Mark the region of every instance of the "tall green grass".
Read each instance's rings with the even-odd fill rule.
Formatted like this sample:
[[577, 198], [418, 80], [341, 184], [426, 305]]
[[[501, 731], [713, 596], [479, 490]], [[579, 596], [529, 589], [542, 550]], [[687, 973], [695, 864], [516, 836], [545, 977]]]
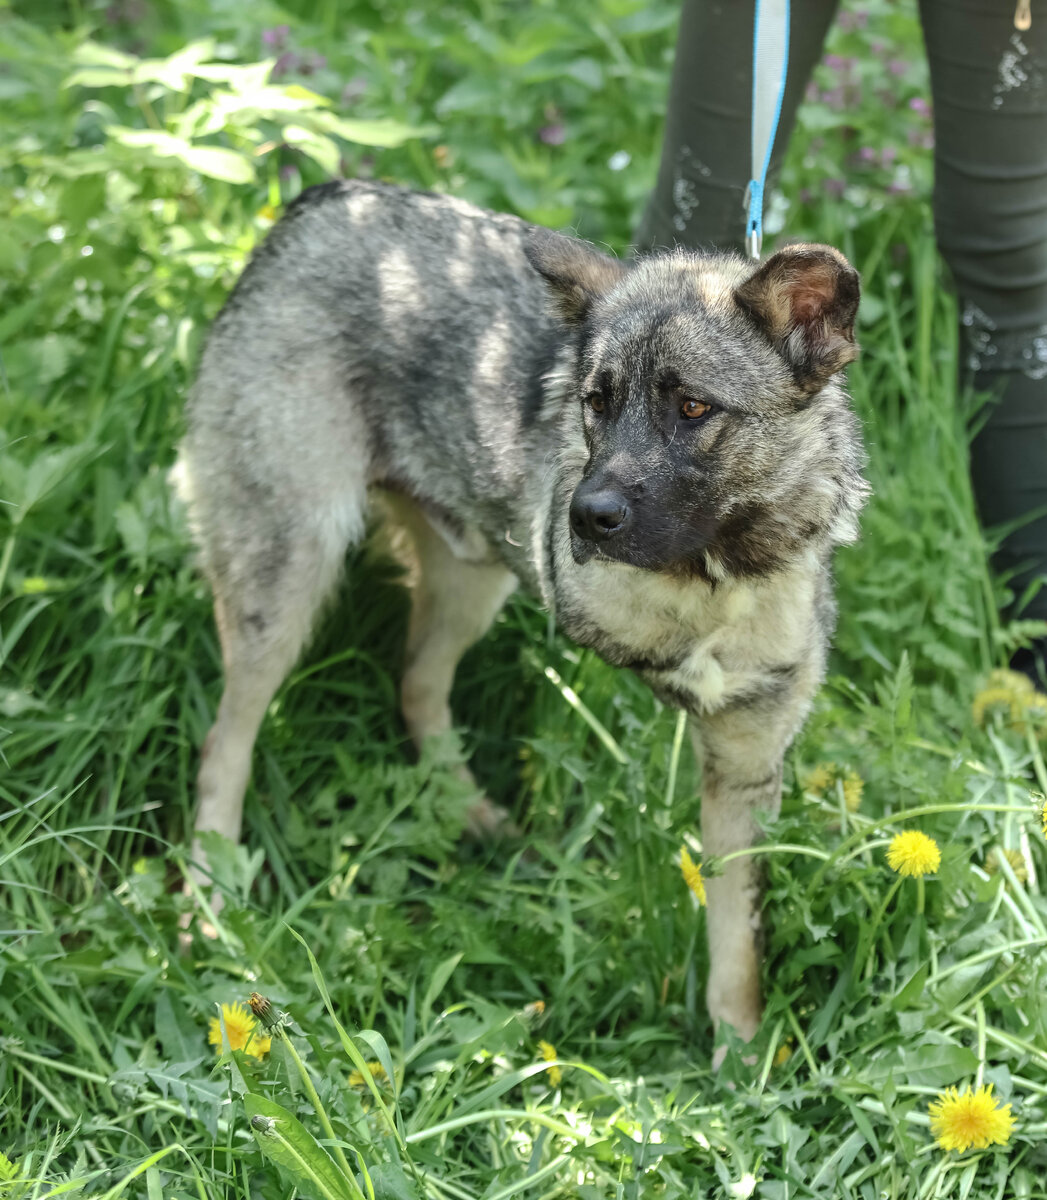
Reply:
[[[480, 1198], [797, 1197], [1044, 1197], [1047, 1160], [1047, 1008], [1044, 965], [1047, 853], [1032, 793], [1047, 790], [1040, 730], [999, 705], [974, 722], [972, 699], [1024, 630], [997, 621], [1005, 586], [991, 578], [967, 480], [966, 433], [978, 401], [956, 392], [955, 311], [933, 247], [924, 149], [909, 146], [909, 98], [926, 86], [912, 11], [873, 2], [867, 27], [840, 30], [833, 48], [854, 64], [824, 68], [783, 177], [785, 233], [837, 243], [861, 270], [866, 299], [851, 387], [866, 429], [874, 494], [861, 543], [838, 556], [840, 624], [830, 678], [789, 760], [782, 819], [767, 829], [767, 1016], [750, 1064], [738, 1053], [711, 1074], [703, 921], [676, 866], [683, 843], [698, 857], [699, 783], [676, 721], [637, 681], [571, 646], [520, 596], [461, 667], [453, 701], [478, 776], [525, 830], [520, 844], [484, 848], [459, 842], [466, 796], [442, 762], [412, 760], [395, 702], [407, 602], [388, 563], [354, 556], [339, 603], [273, 704], [260, 736], [242, 846], [215, 855], [225, 899], [215, 937], [178, 948], [195, 757], [220, 693], [220, 668], [208, 601], [166, 484], [200, 336], [275, 207], [331, 168], [327, 136], [346, 169], [444, 189], [624, 247], [652, 178], [676, 6], [619, 0], [558, 4], [230, 6], [166, 2], [142, 9], [88, 3], [15, 7], [0, 20], [4, 98], [0, 433], [0, 925], [0, 1148], [16, 1165], [0, 1196]], [[251, 183], [201, 175], [191, 161], [145, 148], [112, 129], [174, 129], [218, 109], [223, 82], [192, 75], [104, 83], [106, 56], [80, 48], [86, 35], [160, 59], [198, 38], [216, 38], [199, 62], [250, 63], [270, 52], [297, 55], [278, 85], [314, 88], [349, 118], [397, 123], [354, 133], [400, 143], [385, 149], [323, 132], [323, 104], [305, 97], [314, 140], [290, 134], [285, 110], [243, 107], [220, 134], [186, 136], [248, 165]], [[946, 1087], [990, 1083], [1017, 1118], [1009, 1146], [947, 1155], [930, 1136], [927, 1104]], [[216, 1006], [262, 992], [288, 1021], [263, 1060], [207, 1043]], [[939, 841], [942, 868], [924, 882], [898, 879], [884, 863], [888, 838], [910, 827]], [[840, 782], [821, 792], [808, 781], [823, 760], [862, 777], [862, 807], [850, 812]], [[904, 63], [893, 105], [883, 102], [881, 39]], [[849, 162], [861, 145], [897, 151], [893, 161]], [[855, 102], [842, 114], [832, 107], [841, 70]], [[989, 872], [995, 847], [1021, 855]], [[537, 132], [560, 124], [564, 141], [549, 146]], [[556, 1048], [559, 1081], [538, 1042]], [[842, 199], [823, 186], [846, 173]]]

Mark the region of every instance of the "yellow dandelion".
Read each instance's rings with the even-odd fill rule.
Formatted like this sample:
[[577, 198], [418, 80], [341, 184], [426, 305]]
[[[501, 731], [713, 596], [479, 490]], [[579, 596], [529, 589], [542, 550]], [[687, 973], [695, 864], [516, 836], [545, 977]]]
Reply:
[[[1011, 849], [1004, 849], [1002, 854], [1006, 859], [1019, 883], [1026, 883], [1028, 878], [1027, 866], [1023, 855], [1019, 850]], [[986, 856], [985, 869], [988, 874], [994, 875], [1000, 871], [1001, 852], [995, 848]]]
[[278, 214], [276, 209], [272, 204], [267, 203], [258, 210], [257, 217], [260, 221], [272, 223], [277, 219]]
[[807, 791], [819, 796], [824, 794], [833, 784], [837, 776], [837, 769], [834, 764], [822, 762], [816, 765], [808, 775], [805, 781], [805, 787]]
[[1047, 839], [1047, 797], [1043, 801], [1041, 808], [1041, 814], [1042, 831], [1045, 839]]
[[997, 670], [990, 673], [986, 687], [977, 693], [972, 705], [972, 716], [976, 723], [984, 724], [988, 714], [996, 710], [1006, 717], [1009, 725], [1024, 733], [1030, 727], [1034, 728], [1047, 722], [1047, 697], [1036, 690], [1031, 680], [1025, 674], [1008, 670]]
[[270, 1051], [271, 1039], [257, 1032], [257, 1022], [253, 1016], [240, 1001], [233, 1004], [221, 1004], [221, 1017], [212, 1017], [209, 1025], [208, 1042], [215, 1046], [218, 1054], [223, 1053], [223, 1022], [229, 1046], [234, 1050], [243, 1050], [258, 1059]]
[[964, 1151], [969, 1148], [984, 1149], [993, 1144], [1006, 1145], [1010, 1137], [1014, 1124], [1009, 1103], [1000, 1107], [992, 1097], [992, 1084], [978, 1088], [974, 1093], [968, 1088], [962, 1094], [954, 1087], [940, 1094], [929, 1106], [931, 1131], [942, 1149]]
[[791, 1041], [787, 1040], [779, 1046], [775, 1054], [774, 1060], [774, 1066], [779, 1067], [784, 1065], [792, 1055], [792, 1046]]
[[544, 1016], [546, 1006], [544, 1001], [539, 999], [524, 1006], [522, 1010], [522, 1014], [525, 1020], [531, 1021]]
[[830, 791], [839, 782], [842, 788], [845, 804], [850, 812], [856, 812], [860, 805], [865, 783], [855, 771], [844, 768], [837, 764], [829, 762], [821, 762], [813, 768], [804, 781], [804, 787], [810, 794], [821, 797]]
[[19, 1169], [17, 1165], [10, 1160], [1, 1150], [0, 1152], [0, 1183], [5, 1183], [10, 1182], [16, 1179], [19, 1173]]
[[701, 872], [701, 863], [695, 864], [692, 860], [686, 847], [682, 847], [680, 855], [680, 866], [683, 879], [700, 905], [704, 906], [706, 902], [706, 894], [704, 881]]
[[[558, 1057], [556, 1049], [552, 1044], [546, 1041], [539, 1041], [538, 1046], [543, 1060], [547, 1062], [554, 1062]], [[550, 1066], [546, 1072], [553, 1087], [556, 1087], [560, 1085], [562, 1077], [561, 1069], [557, 1066]]]
[[[383, 1084], [388, 1081], [387, 1072], [379, 1061], [370, 1061], [365, 1064], [372, 1078]], [[365, 1077], [361, 1071], [354, 1069], [350, 1074], [348, 1080], [349, 1086], [356, 1087], [365, 1087]]]
[[860, 776], [855, 771], [847, 771], [842, 777], [842, 787], [846, 806], [849, 812], [854, 813], [858, 811], [862, 799], [864, 784]]
[[887, 862], [890, 867], [903, 876], [918, 877], [936, 871], [940, 865], [941, 857], [937, 843], [931, 838], [916, 829], [897, 834], [892, 839], [887, 852]]

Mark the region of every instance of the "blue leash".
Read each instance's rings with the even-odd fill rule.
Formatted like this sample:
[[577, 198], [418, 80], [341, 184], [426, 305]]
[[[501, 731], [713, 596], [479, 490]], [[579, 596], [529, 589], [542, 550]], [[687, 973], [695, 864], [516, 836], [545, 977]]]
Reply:
[[752, 120], [752, 174], [747, 190], [746, 250], [750, 257], [759, 259], [762, 246], [764, 189], [785, 92], [788, 60], [790, 7], [790, 0], [756, 0], [754, 28]]

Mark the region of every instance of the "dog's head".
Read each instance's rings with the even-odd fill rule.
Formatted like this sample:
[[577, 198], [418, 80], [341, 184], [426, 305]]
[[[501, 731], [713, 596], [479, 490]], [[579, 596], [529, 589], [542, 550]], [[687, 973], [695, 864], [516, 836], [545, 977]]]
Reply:
[[572, 551], [580, 564], [596, 555], [644, 569], [711, 578], [766, 574], [793, 560], [813, 543], [823, 546], [853, 539], [866, 488], [860, 473], [862, 458], [859, 431], [837, 374], [858, 355], [853, 333], [860, 291], [857, 274], [840, 253], [826, 246], [793, 244], [757, 267], [738, 256], [677, 251], [624, 263], [604, 255], [585, 242], [535, 230], [527, 248], [528, 258], [550, 286], [561, 317], [574, 331], [576, 353], [571, 397], [588, 457], [569, 504]]

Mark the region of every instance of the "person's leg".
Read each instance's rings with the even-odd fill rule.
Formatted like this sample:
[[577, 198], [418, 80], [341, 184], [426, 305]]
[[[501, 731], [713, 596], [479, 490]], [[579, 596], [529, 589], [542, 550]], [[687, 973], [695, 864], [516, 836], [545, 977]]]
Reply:
[[[742, 249], [745, 225], [744, 194], [751, 172], [752, 54], [755, 0], [683, 0], [659, 174], [635, 241], [639, 249], [680, 245]], [[837, 0], [794, 0], [791, 7], [790, 46], [786, 94], [772, 160], [772, 173], [783, 155], [796, 114], [837, 5]]]
[[[961, 307], [961, 352], [964, 375], [977, 389], [996, 393], [998, 400], [972, 446], [972, 478], [983, 521], [990, 526], [1012, 521], [1047, 503], [1047, 14], [1041, 14], [1027, 31], [1013, 28], [1013, 6], [994, 0], [920, 0], [931, 73], [936, 129], [934, 210], [938, 243], [955, 279]], [[1008, 535], [997, 558], [998, 567], [1016, 572], [1016, 595], [1039, 575], [1047, 576], [1047, 516], [1042, 516]], [[1020, 614], [1047, 619], [1047, 585]]]

